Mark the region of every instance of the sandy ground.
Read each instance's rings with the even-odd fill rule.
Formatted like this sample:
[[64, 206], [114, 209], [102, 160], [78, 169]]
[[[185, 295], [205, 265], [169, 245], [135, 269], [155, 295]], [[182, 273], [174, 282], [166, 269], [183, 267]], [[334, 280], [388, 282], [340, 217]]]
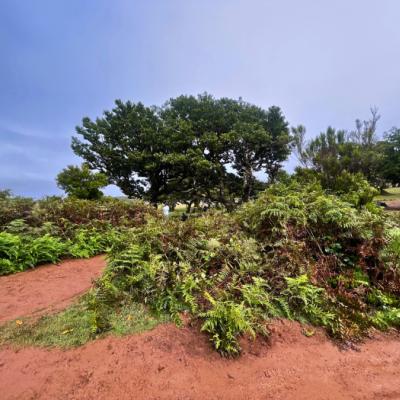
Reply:
[[92, 280], [98, 277], [105, 266], [105, 261], [103, 256], [99, 256], [85, 260], [66, 260], [57, 265], [44, 265], [28, 271], [2, 277], [0, 277], [0, 322], [16, 319], [21, 316], [37, 315], [47, 311], [52, 311], [61, 309], [67, 306], [75, 297], [84, 292], [91, 286]]
[[[44, 399], [109, 400], [193, 399], [304, 400], [356, 400], [400, 399], [400, 337], [395, 334], [378, 334], [359, 346], [359, 350], [341, 350], [318, 329], [313, 337], [304, 337], [300, 324], [278, 321], [272, 325], [270, 340], [243, 341], [243, 353], [240, 358], [232, 360], [224, 359], [211, 349], [208, 338], [193, 327], [178, 328], [171, 324], [165, 324], [143, 334], [124, 337], [108, 337], [71, 350], [27, 348], [17, 350], [7, 346], [0, 349], [0, 400]], [[66, 304], [72, 296], [84, 290], [103, 268], [104, 262], [101, 257], [86, 261], [65, 262], [61, 267], [43, 267], [34, 271], [0, 279], [0, 298], [3, 321], [24, 313], [32, 313]]]

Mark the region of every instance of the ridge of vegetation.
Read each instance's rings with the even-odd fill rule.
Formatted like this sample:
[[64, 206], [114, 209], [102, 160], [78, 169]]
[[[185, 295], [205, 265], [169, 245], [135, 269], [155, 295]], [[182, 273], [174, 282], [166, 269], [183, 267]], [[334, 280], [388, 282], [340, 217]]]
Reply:
[[200, 322], [202, 331], [208, 333], [215, 348], [226, 356], [240, 354], [239, 336], [243, 334], [254, 336], [258, 334], [267, 335], [267, 320], [276, 317], [288, 318], [325, 327], [330, 335], [342, 340], [360, 339], [370, 328], [386, 329], [400, 326], [400, 291], [399, 250], [400, 232], [399, 217], [389, 217], [371, 202], [359, 208], [339, 196], [328, 194], [317, 184], [301, 184], [294, 180], [289, 184], [277, 184], [272, 186], [255, 200], [249, 202], [232, 215], [219, 212], [210, 212], [198, 218], [184, 222], [176, 220], [150, 220], [147, 224], [133, 230], [121, 241], [113, 243], [109, 256], [109, 263], [103, 276], [89, 295], [91, 310], [95, 312], [94, 322], [99, 333], [110, 329], [109, 311], [128, 299], [145, 304], [154, 312], [168, 315], [179, 324], [183, 312]]

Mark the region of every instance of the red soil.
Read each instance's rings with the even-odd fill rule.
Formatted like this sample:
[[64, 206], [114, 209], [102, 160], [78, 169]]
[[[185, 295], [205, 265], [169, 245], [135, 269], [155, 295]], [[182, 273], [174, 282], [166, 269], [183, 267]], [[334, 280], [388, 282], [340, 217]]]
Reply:
[[83, 347], [66, 351], [28, 348], [17, 351], [7, 348], [0, 350], [0, 386], [2, 399], [77, 399], [81, 400], [144, 399], [202, 399], [295, 400], [400, 399], [400, 341], [398, 337], [380, 335], [362, 345], [359, 351], [350, 350], [341, 351], [319, 331], [311, 339], [303, 336], [299, 324], [276, 322], [270, 342], [245, 343], [245, 352], [240, 358], [233, 360], [224, 359], [211, 349], [206, 338], [193, 329], [187, 328], [180, 329], [172, 325], [161, 325], [152, 331], [139, 335], [121, 338], [110, 337], [90, 343]]
[[21, 316], [35, 315], [43, 313], [44, 311], [59, 310], [65, 307], [78, 295], [84, 292], [91, 286], [92, 280], [98, 277], [105, 266], [105, 261], [103, 256], [98, 256], [91, 259], [85, 260], [67, 260], [62, 262], [58, 265], [45, 265], [32, 270], [8, 276], [0, 277], [0, 322], [15, 319]]
[[[295, 400], [400, 399], [400, 337], [395, 335], [377, 335], [360, 346], [359, 351], [350, 350], [342, 351], [319, 330], [310, 338], [304, 337], [300, 324], [277, 321], [271, 327], [272, 334], [268, 342], [260, 340], [254, 342], [243, 340], [243, 353], [240, 358], [233, 360], [224, 359], [211, 349], [208, 339], [194, 328], [185, 327], [180, 329], [170, 324], [159, 325], [156, 329], [142, 334], [120, 338], [109, 337], [89, 343], [82, 347], [70, 350], [27, 348], [16, 350], [10, 347], [0, 348], [0, 398], [4, 400], [19, 399], [119, 400], [130, 399], [140, 400], [201, 399]], [[0, 295], [3, 319], [10, 319], [22, 314], [31, 314], [43, 309], [58, 308], [90, 285], [90, 280], [99, 274], [104, 264], [102, 257], [90, 260], [67, 262], [60, 267], [42, 267], [34, 271], [0, 279]]]

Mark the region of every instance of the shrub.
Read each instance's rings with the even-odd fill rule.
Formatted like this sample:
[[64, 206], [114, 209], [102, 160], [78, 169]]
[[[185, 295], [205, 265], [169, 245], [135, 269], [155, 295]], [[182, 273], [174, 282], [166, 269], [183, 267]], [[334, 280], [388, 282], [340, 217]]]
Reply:
[[122, 240], [123, 232], [147, 223], [147, 221], [160, 215], [157, 210], [141, 201], [105, 198], [100, 201], [96, 201], [73, 199], [62, 199], [58, 197], [50, 197], [36, 202], [26, 199], [14, 198], [7, 192], [0, 192], [0, 209], [5, 208], [5, 215], [0, 214], [0, 219], [3, 223], [0, 227], [0, 246], [3, 250], [3, 254], [0, 253], [0, 274], [7, 274], [21, 271], [45, 262], [56, 262], [63, 256], [68, 256], [76, 258], [87, 258], [100, 253], [106, 252], [113, 244]]
[[88, 258], [105, 251], [106, 247], [105, 232], [101, 233], [94, 229], [80, 228], [74, 231], [73, 238], [72, 240], [68, 242], [67, 248], [68, 254], [75, 258]]
[[65, 253], [65, 244], [59, 239], [46, 234], [44, 236], [36, 238], [32, 240], [28, 240], [25, 244], [28, 253], [30, 258], [30, 262], [25, 264], [29, 267], [33, 267], [39, 264], [50, 262], [53, 263], [57, 262], [60, 259], [61, 255]]
[[304, 274], [295, 278], [286, 277], [287, 288], [281, 292], [284, 297], [293, 311], [295, 318], [303, 322], [311, 322], [312, 324], [324, 326], [330, 326], [335, 316], [332, 312], [328, 311], [328, 297], [324, 289], [315, 286], [310, 283], [308, 276]]

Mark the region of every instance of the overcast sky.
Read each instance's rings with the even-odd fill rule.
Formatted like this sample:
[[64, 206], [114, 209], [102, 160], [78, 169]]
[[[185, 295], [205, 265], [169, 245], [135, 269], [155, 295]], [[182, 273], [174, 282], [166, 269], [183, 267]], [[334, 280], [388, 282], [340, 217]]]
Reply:
[[95, 117], [111, 107], [116, 98], [160, 105], [169, 98], [182, 94], [196, 94], [206, 91], [216, 96], [238, 97], [266, 108], [272, 105], [280, 106], [291, 125], [304, 124], [310, 137], [329, 126], [351, 129], [356, 118], [368, 119], [370, 106], [378, 106], [382, 116], [379, 128], [380, 133], [400, 123], [400, 0], [159, 0], [0, 0], [0, 188], [11, 188], [14, 194], [36, 196], [59, 193], [54, 178], [65, 165], [81, 162], [70, 150], [70, 139], [83, 116]]

